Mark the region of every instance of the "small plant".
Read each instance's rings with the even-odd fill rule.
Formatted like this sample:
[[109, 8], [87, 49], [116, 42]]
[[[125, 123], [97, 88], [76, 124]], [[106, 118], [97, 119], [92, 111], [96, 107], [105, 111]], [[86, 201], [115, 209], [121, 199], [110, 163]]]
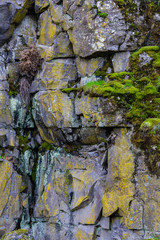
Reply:
[[20, 86], [19, 91], [20, 89], [20, 94], [22, 101], [25, 105], [28, 105], [30, 101], [30, 84], [32, 81], [41, 63], [41, 59], [37, 49], [34, 45], [30, 45], [32, 46], [28, 46], [28, 48], [22, 51], [19, 66], [19, 70], [20, 74], [22, 77], [20, 82]]
[[29, 78], [29, 80], [32, 80], [36, 73], [41, 62], [41, 59], [37, 49], [33, 44], [26, 49], [22, 51], [19, 66], [19, 70], [21, 75]]
[[107, 13], [103, 13], [98, 9], [97, 5], [94, 5], [94, 9], [98, 10], [97, 11], [97, 15], [99, 15], [101, 17], [106, 18], [108, 14]]

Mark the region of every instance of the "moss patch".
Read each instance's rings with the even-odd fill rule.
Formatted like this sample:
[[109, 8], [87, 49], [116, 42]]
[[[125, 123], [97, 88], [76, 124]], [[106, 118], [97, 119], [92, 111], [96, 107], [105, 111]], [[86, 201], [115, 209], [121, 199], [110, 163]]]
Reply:
[[54, 150], [55, 149], [53, 145], [48, 143], [49, 142], [43, 142], [40, 147], [41, 150]]
[[20, 148], [23, 153], [30, 148], [29, 147], [27, 144], [29, 141], [28, 140], [28, 136], [20, 136], [19, 134], [19, 146]]
[[[126, 112], [124, 116], [128, 122], [132, 124], [135, 128], [132, 140], [139, 147], [146, 149], [146, 150], [146, 154], [151, 154], [152, 161], [149, 160], [148, 164], [149, 168], [152, 172], [160, 175], [160, 170], [156, 171], [157, 166], [157, 162], [160, 157], [160, 143], [157, 137], [160, 139], [160, 130], [159, 126], [160, 112], [160, 69], [159, 65], [160, 59], [160, 50], [158, 46], [147, 46], [140, 49], [132, 54], [130, 60], [130, 67], [129, 72], [113, 73], [107, 74], [105, 71], [101, 72], [101, 68], [99, 71], [96, 71], [97, 76], [105, 76], [106, 81], [102, 80], [97, 81], [88, 83], [84, 86], [76, 89], [76, 91], [81, 92], [92, 97], [107, 97], [109, 101], [115, 101], [118, 108], [126, 108]], [[151, 130], [144, 131], [144, 126], [151, 126]], [[146, 147], [147, 143], [150, 147], [149, 151]], [[70, 89], [69, 92], [74, 90], [75, 89]], [[152, 148], [156, 150], [152, 151]]]
[[98, 15], [103, 18], [106, 18], [108, 14], [106, 13], [101, 12], [98, 8], [97, 5], [94, 5], [94, 7], [97, 11], [97, 15]]
[[61, 91], [65, 93], [76, 92], [78, 91], [78, 88], [65, 88], [61, 90]]

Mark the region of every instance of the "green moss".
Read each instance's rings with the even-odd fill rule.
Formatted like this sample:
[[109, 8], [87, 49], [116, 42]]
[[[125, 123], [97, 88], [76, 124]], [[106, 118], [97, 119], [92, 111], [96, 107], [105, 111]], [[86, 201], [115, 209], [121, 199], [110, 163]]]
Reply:
[[151, 130], [160, 129], [160, 118], [150, 118], [146, 119], [142, 124], [141, 123], [140, 130], [146, 130], [144, 131], [148, 130]]
[[[82, 87], [85, 94], [89, 94], [91, 96], [98, 96], [111, 98], [115, 98], [118, 104], [122, 106], [127, 106], [126, 119], [136, 126], [140, 126], [143, 121], [148, 118], [159, 118], [160, 112], [159, 98], [160, 82], [160, 77], [154, 69], [154, 61], [158, 61], [160, 54], [159, 47], [155, 46], [148, 46], [142, 48], [134, 53], [132, 55], [130, 62], [131, 65], [130, 72], [124, 72], [107, 74], [108, 81], [101, 81], [89, 83]], [[147, 67], [139, 65], [139, 55], [144, 52], [144, 51], [148, 53], [153, 59]], [[102, 71], [97, 71], [98, 75], [100, 75]]]
[[134, 59], [138, 57], [140, 57], [138, 56], [144, 52], [154, 51], [155, 52], [159, 51], [159, 47], [157, 46], [145, 46], [141, 48], [135, 52], [131, 55], [133, 60]]
[[123, 0], [115, 0], [116, 3], [120, 6], [121, 6], [125, 5], [125, 1]]
[[18, 91], [16, 90], [11, 90], [7, 92], [9, 96], [16, 96], [18, 93]]
[[158, 54], [155, 55], [155, 60], [153, 62], [153, 67], [158, 68], [160, 68], [160, 55]]
[[100, 17], [106, 18], [108, 14], [107, 13], [103, 13], [98, 10], [97, 13]]
[[54, 150], [54, 146], [53, 145], [46, 142], [44, 142], [42, 143], [40, 148], [46, 150]]
[[[98, 10], [97, 11], [97, 15], [99, 15], [101, 17], [106, 18], [108, 14], [107, 13], [103, 13], [98, 9], [97, 5], [94, 5], [94, 9]], [[96, 0], [95, 2], [97, 2]]]
[[104, 71], [99, 69], [97, 70], [96, 70], [95, 74], [94, 72], [95, 76], [103, 76], [101, 77], [106, 76], [106, 71]]
[[143, 95], [145, 96], [148, 95], [156, 95], [158, 92], [156, 87], [151, 84], [148, 84], [148, 85], [144, 87]]
[[104, 83], [103, 79], [102, 81], [98, 81], [92, 82], [87, 83], [86, 85], [82, 87], [85, 93], [91, 88], [93, 87], [102, 86]]
[[149, 239], [143, 239], [146, 240], [160, 240], [159, 238], [151, 238]]
[[19, 136], [19, 145], [22, 152], [24, 152], [29, 149], [29, 146], [27, 145], [28, 141], [28, 136]]
[[78, 88], [65, 88], [60, 90], [65, 93], [76, 92], [78, 91]]
[[[159, 123], [152, 128], [151, 131], [147, 130], [147, 135], [136, 137], [141, 133], [143, 126], [147, 124], [151, 124], [151, 118], [152, 120], [152, 124], [160, 118], [160, 86], [159, 65], [157, 64], [160, 59], [160, 51], [159, 47], [155, 46], [146, 46], [148, 47], [143, 47], [131, 55], [130, 62], [130, 67], [129, 72], [114, 73], [106, 74], [106, 71], [100, 69], [96, 71], [95, 76], [106, 76], [107, 81], [101, 80], [102, 81], [91, 82], [82, 87], [77, 89], [77, 91], [82, 91], [87, 94], [91, 97], [104, 97], [108, 98], [108, 101], [113, 101], [117, 107], [121, 107], [126, 109], [124, 116], [128, 122], [132, 124], [136, 128], [133, 137], [133, 142], [142, 148], [146, 149], [146, 145], [153, 146], [157, 149], [157, 153], [152, 157], [154, 164], [150, 162], [149, 167], [153, 172], [157, 172], [156, 168], [156, 159], [159, 159], [160, 147], [160, 142], [158, 138], [160, 134], [158, 133], [159, 129]], [[151, 57], [151, 61], [150, 61], [145, 65], [140, 64], [140, 59], [139, 55], [143, 53], [144, 51]]]
[[107, 74], [107, 77], [111, 80], [121, 80], [127, 76], [131, 76], [134, 74], [131, 72], [122, 72], [118, 73], [113, 73]]

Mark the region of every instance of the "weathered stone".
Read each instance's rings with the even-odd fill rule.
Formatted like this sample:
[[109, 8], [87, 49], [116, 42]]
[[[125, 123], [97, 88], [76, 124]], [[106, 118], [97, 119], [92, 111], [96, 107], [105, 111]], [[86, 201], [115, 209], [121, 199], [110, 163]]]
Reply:
[[138, 193], [141, 198], [145, 203], [143, 207], [144, 207], [144, 219], [143, 219], [145, 227], [148, 231], [159, 231], [160, 222], [159, 215], [160, 207], [159, 209], [160, 193], [158, 190], [159, 183], [159, 179], [156, 177], [152, 177], [147, 174], [143, 174], [136, 176], [136, 184]]
[[38, 27], [39, 25], [39, 36], [40, 34], [38, 42], [39, 44], [51, 46], [52, 45], [55, 38], [60, 31], [61, 28], [57, 25], [52, 22], [52, 19], [48, 11], [46, 11], [40, 15], [39, 22]]
[[9, 98], [8, 94], [4, 91], [0, 91], [0, 117], [1, 115], [0, 121], [0, 125], [7, 125], [11, 124], [11, 119], [10, 104]]
[[6, 129], [4, 128], [0, 128], [0, 146], [2, 147], [6, 147], [8, 146], [13, 147], [18, 146], [18, 141], [16, 137], [16, 132], [13, 130]]
[[102, 229], [100, 233], [100, 237], [96, 238], [98, 240], [111, 240], [112, 239], [111, 232], [106, 230]]
[[19, 75], [18, 68], [18, 64], [16, 63], [8, 63], [7, 66], [8, 80], [8, 81], [12, 86], [18, 81]]
[[8, 240], [15, 239], [20, 240], [24, 239], [25, 240], [29, 240], [33, 239], [31, 235], [30, 237], [28, 234], [28, 231], [25, 229], [21, 229], [13, 231], [10, 233], [5, 234], [2, 238], [2, 240]]
[[22, 205], [21, 198], [22, 196], [21, 192], [25, 189], [22, 184], [22, 177], [16, 173], [13, 169], [13, 165], [9, 162], [5, 160], [4, 161], [0, 163], [1, 167], [0, 168], [0, 176], [1, 174], [0, 183], [0, 200], [1, 198], [0, 207], [0, 228], [1, 236], [5, 233], [13, 230], [16, 226], [16, 221], [20, 216], [22, 212]]
[[130, 229], [135, 229], [139, 230], [143, 229], [143, 207], [144, 207], [142, 202], [138, 202], [135, 198], [132, 202], [131, 200], [128, 216], [125, 219], [125, 225]]
[[82, 126], [87, 127], [92, 126], [103, 127], [114, 126], [118, 126], [123, 125], [124, 120], [122, 116], [123, 112], [123, 110], [119, 109], [117, 109], [116, 103], [112, 102], [107, 99], [106, 99], [99, 97], [95, 97], [83, 96], [83, 94], [81, 98], [76, 97], [75, 102], [75, 113], [80, 116], [82, 122]]
[[23, 0], [18, 3], [17, 1], [13, 0], [11, 0], [6, 3], [6, 1], [2, 0], [1, 4], [0, 5], [0, 45], [1, 45], [12, 36], [15, 26], [15, 24], [19, 24], [26, 14], [28, 10], [26, 9], [30, 8], [33, 3], [33, 0]]
[[115, 217], [111, 218], [111, 239], [122, 240], [120, 239], [129, 240], [142, 240], [143, 238], [143, 234], [142, 230], [138, 235], [137, 233], [130, 230], [125, 227], [121, 222], [121, 217]]
[[[71, 205], [72, 210], [75, 210], [81, 208], [81, 204], [83, 206], [84, 203], [84, 206], [86, 201], [86, 205], [91, 200], [91, 196], [90, 196], [92, 188], [94, 185], [98, 176], [96, 172], [92, 172], [92, 170], [90, 169], [85, 171], [77, 170], [72, 170], [71, 175], [72, 173], [73, 179], [73, 190], [74, 196]], [[90, 221], [95, 221], [96, 216], [97, 215], [93, 214], [93, 219], [91, 220]], [[93, 208], [98, 206], [96, 202], [94, 205], [93, 203]], [[97, 207], [98, 211], [101, 211], [98, 209]], [[92, 214], [92, 213], [93, 212], [89, 213]], [[100, 208], [101, 210], [101, 205]], [[85, 178], [85, 182], [84, 180]], [[89, 221], [89, 219], [87, 220]]]
[[35, 11], [36, 13], [40, 13], [44, 11], [45, 9], [49, 4], [49, 0], [35, 0]]
[[52, 1], [50, 2], [50, 6], [49, 8], [50, 14], [54, 23], [59, 24], [63, 22], [63, 7], [62, 5], [58, 5], [56, 4]]
[[[25, 16], [21, 23], [19, 25], [15, 30], [13, 36], [13, 38], [17, 38], [15, 37], [20, 36], [22, 40], [23, 44], [29, 45], [34, 44], [35, 44], [37, 35], [36, 33], [37, 29], [37, 24], [36, 19], [32, 16]], [[29, 26], [31, 27], [28, 27]]]
[[[96, 4], [97, 8], [94, 8], [95, 2], [93, 1], [86, 1], [79, 3], [78, 0], [73, 3], [70, 1], [65, 0], [63, 3], [64, 7], [64, 11], [68, 13], [72, 17], [74, 21], [73, 30], [68, 30], [69, 35], [72, 43], [75, 54], [84, 57], [88, 56], [96, 52], [101, 51], [117, 51], [120, 44], [122, 44], [125, 38], [125, 32], [126, 28], [124, 19], [120, 11], [114, 2], [111, 0], [106, 3], [105, 1], [98, 1]], [[97, 12], [98, 10], [103, 14], [103, 18], [100, 13], [98, 16]]]
[[[38, 73], [35, 80], [32, 84], [31, 88], [31, 92], [34, 92], [40, 90], [52, 90], [61, 89], [67, 87], [69, 82], [74, 81], [75, 81], [77, 76], [76, 69], [75, 65], [73, 60], [69, 59], [64, 59], [66, 60], [60, 59], [56, 60], [54, 60], [50, 62], [46, 62], [42, 65], [42, 69], [44, 69]], [[64, 96], [64, 98], [68, 98], [66, 96], [61, 93], [62, 96]]]
[[97, 78], [94, 74], [90, 77], [82, 77], [80, 81], [80, 86], [83, 86], [90, 82], [94, 82], [97, 81]]
[[23, 41], [21, 36], [14, 36], [11, 40], [8, 45], [8, 49], [10, 52], [10, 61], [20, 60], [21, 54], [24, 49]]
[[15, 96], [17, 97], [11, 97], [10, 102], [11, 108], [11, 112], [12, 120], [14, 128], [20, 128], [22, 129], [24, 127], [28, 128], [34, 128], [34, 123], [32, 119], [30, 110], [28, 110], [26, 106], [23, 105], [19, 95]]
[[104, 229], [109, 230], [110, 228], [110, 218], [108, 217], [104, 217], [102, 216], [98, 224], [99, 225]]
[[38, 45], [39, 51], [40, 51], [41, 59], [42, 57], [45, 61], [49, 61], [55, 58], [72, 57], [74, 56], [70, 40], [69, 39], [68, 34], [64, 32], [60, 32], [57, 36], [53, 41], [53, 45], [52, 46]]
[[80, 76], [83, 77], [89, 76], [90, 78], [93, 75], [96, 70], [103, 67], [105, 60], [105, 59], [101, 57], [97, 58], [87, 59], [78, 57], [76, 60], [77, 69]]
[[6, 61], [5, 56], [3, 56], [1, 57], [0, 55], [0, 81], [4, 81], [7, 77], [7, 72], [5, 64], [5, 59]]
[[[86, 207], [85, 204], [84, 198], [83, 202], [84, 200], [84, 206], [82, 205], [83, 207], [73, 213], [74, 221], [75, 224], [96, 224], [97, 221], [100, 215], [102, 208], [101, 197], [95, 190], [94, 192], [94, 196], [92, 200], [91, 199], [89, 203]], [[74, 192], [75, 194], [75, 191]], [[86, 199], [87, 201], [87, 198]]]
[[87, 145], [99, 143], [106, 142], [106, 133], [104, 129], [102, 128], [97, 128], [88, 127], [84, 128], [81, 128], [78, 134], [79, 140], [82, 144], [89, 144]]
[[86, 226], [80, 225], [79, 227], [74, 230], [74, 239], [79, 240], [90, 240], [94, 239], [95, 235], [95, 231], [94, 226]]
[[7, 81], [0, 81], [0, 91], [9, 91], [9, 85]]
[[123, 72], [128, 70], [129, 66], [129, 64], [130, 52], [123, 52], [121, 53], [116, 53], [113, 58], [112, 60], [114, 71], [115, 72]]
[[134, 168], [134, 157], [131, 151], [130, 150], [130, 145], [126, 130], [124, 129], [120, 129], [116, 131], [117, 137], [115, 140], [115, 145], [108, 149], [108, 172], [106, 180], [106, 184], [104, 196], [102, 198], [103, 212], [103, 216], [107, 217], [109, 216], [118, 210], [120, 215], [124, 217], [128, 216], [129, 206], [130, 201], [133, 200], [135, 189], [134, 184], [131, 182], [133, 178]]
[[153, 60], [145, 51], [144, 53], [140, 54], [139, 57], [140, 61], [140, 65], [141, 67], [149, 63]]
[[[39, 195], [39, 197], [37, 200], [34, 212], [34, 216], [37, 217], [55, 217], [59, 212], [60, 211], [59, 206], [59, 201], [60, 199], [58, 195], [61, 194], [62, 194], [62, 199], [67, 197], [67, 193], [65, 188], [67, 188], [67, 183], [66, 185], [65, 182], [65, 177], [61, 174], [60, 173], [58, 177], [58, 172], [55, 177], [53, 173], [51, 179], [45, 188], [43, 196]], [[57, 194], [57, 192], [59, 189], [59, 194]], [[63, 185], [65, 184], [65, 186]], [[61, 188], [62, 186], [62, 190]], [[66, 198], [65, 200], [67, 200]]]
[[[57, 128], [70, 127], [74, 125], [73, 107], [72, 103], [70, 99], [67, 95], [62, 93], [63, 92], [56, 90], [58, 91], [42, 91], [36, 94], [34, 99], [38, 105], [37, 106], [36, 111], [38, 111], [46, 127], [53, 127]], [[50, 111], [48, 111], [48, 106], [50, 107]], [[34, 119], [37, 120], [39, 119]]]

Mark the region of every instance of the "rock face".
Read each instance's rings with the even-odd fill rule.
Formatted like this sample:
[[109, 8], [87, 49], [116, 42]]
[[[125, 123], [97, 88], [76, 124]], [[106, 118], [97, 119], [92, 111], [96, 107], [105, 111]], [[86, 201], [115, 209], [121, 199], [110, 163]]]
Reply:
[[0, 45], [2, 45], [7, 40], [11, 37], [14, 30], [16, 24], [20, 23], [21, 21], [27, 13], [29, 8], [32, 6], [33, 2], [33, 0], [20, 1], [20, 2], [12, 0], [8, 1], [2, 0], [0, 4]]
[[[160, 107], [160, 50], [158, 46], [149, 45], [160, 45], [160, 7], [155, 0], [146, 2], [142, 1], [104, 0], [34, 0], [2, 0], [0, 4], [0, 239], [5, 240], [13, 239], [30, 240], [132, 240], [150, 239], [154, 236], [160, 239], [160, 170], [159, 166], [160, 148], [160, 117], [159, 113]], [[19, 83], [23, 74], [19, 71], [19, 64], [21, 60], [21, 54], [27, 46], [35, 44], [41, 58], [41, 65], [37, 70], [36, 76], [26, 76], [30, 86], [29, 92], [31, 100], [29, 104], [23, 103], [19, 89]]]

